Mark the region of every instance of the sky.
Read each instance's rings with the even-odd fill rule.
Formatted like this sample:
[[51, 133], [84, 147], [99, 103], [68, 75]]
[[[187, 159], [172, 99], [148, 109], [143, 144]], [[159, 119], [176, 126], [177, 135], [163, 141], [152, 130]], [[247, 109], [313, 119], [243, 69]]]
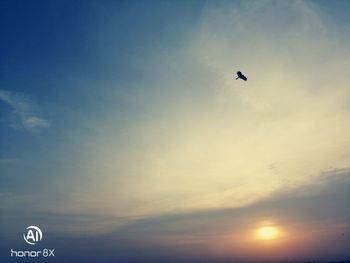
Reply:
[[[1, 262], [19, 262], [9, 256], [9, 249], [30, 249], [21, 236], [28, 225], [37, 225], [43, 230], [44, 239], [38, 247], [54, 247], [57, 255], [48, 262], [302, 262], [313, 260], [322, 262], [350, 260], [350, 137], [350, 49], [350, 1], [64, 1], [1, 1], [0, 8], [0, 251]], [[248, 81], [235, 80], [238, 69], [248, 77]]]

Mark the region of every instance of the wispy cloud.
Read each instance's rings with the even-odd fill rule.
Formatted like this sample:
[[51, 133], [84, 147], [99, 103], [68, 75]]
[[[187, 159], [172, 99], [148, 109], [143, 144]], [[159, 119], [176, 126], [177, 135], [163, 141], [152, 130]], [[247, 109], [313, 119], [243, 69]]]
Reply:
[[49, 122], [43, 118], [36, 116], [35, 110], [36, 106], [28, 97], [22, 94], [17, 93], [10, 91], [4, 90], [0, 90], [0, 101], [10, 106], [11, 107], [11, 111], [10, 115], [8, 119], [9, 124], [12, 128], [29, 130], [34, 131], [45, 128], [49, 127]]
[[[9, 192], [0, 192], [0, 197], [6, 197], [11, 196], [11, 205], [4, 206], [3, 223], [12, 221], [16, 218], [17, 225], [25, 225], [29, 220], [45, 226], [51, 231], [50, 236], [57, 235], [57, 243], [63, 252], [65, 244], [70, 244], [77, 240], [90, 242], [96, 242], [96, 249], [103, 255], [109, 258], [115, 253], [126, 260], [132, 258], [131, 262], [149, 262], [146, 258], [134, 259], [133, 251], [136, 247], [145, 251], [155, 251], [164, 248], [163, 259], [154, 261], [174, 262], [169, 260], [176, 254], [183, 256], [187, 259], [180, 262], [191, 262], [204, 258], [213, 257], [244, 258], [246, 262], [261, 262], [262, 258], [268, 256], [273, 258], [278, 262], [286, 262], [286, 258], [293, 258], [297, 263], [300, 258], [317, 256], [321, 260], [325, 260], [334, 255], [349, 255], [348, 249], [349, 237], [340, 233], [348, 233], [350, 227], [348, 218], [350, 211], [348, 207], [350, 180], [349, 170], [345, 170], [341, 173], [335, 172], [337, 176], [323, 176], [318, 182], [305, 185], [297, 189], [291, 189], [279, 192], [274, 195], [242, 208], [223, 208], [195, 211], [166, 213], [153, 216], [127, 217], [120, 217], [87, 213], [65, 213], [37, 211], [33, 214], [33, 207], [27, 204], [36, 201], [25, 195], [13, 197]], [[262, 250], [267, 249], [251, 237], [257, 227], [266, 223], [280, 227], [283, 232], [279, 243], [274, 245], [270, 255], [264, 254]], [[26, 205], [24, 209], [14, 211], [13, 202], [19, 202]], [[300, 249], [300, 243], [307, 241], [308, 245]], [[10, 228], [8, 232], [17, 233], [18, 229]], [[331, 241], [335, 248], [333, 252], [329, 249]], [[188, 260], [189, 257], [196, 257], [197, 260]], [[0, 242], [9, 242], [4, 237]], [[9, 235], [10, 240], [17, 235]], [[85, 254], [75, 253], [77, 257]], [[23, 216], [23, 210], [28, 211]], [[252, 254], [252, 249], [257, 252]]]
[[[126, 215], [153, 214], [176, 210], [187, 211], [221, 207], [241, 207], [251, 204], [284, 188], [296, 188], [317, 180], [329, 166], [335, 169], [347, 169], [350, 165], [349, 153], [350, 110], [345, 98], [349, 98], [349, 53], [343, 40], [329, 36], [330, 26], [313, 6], [303, 2], [273, 3], [258, 3], [250, 4], [217, 6], [209, 4], [190, 39], [186, 39], [185, 48], [152, 57], [147, 63], [151, 81], [140, 84], [140, 89], [130, 96], [134, 103], [145, 109], [142, 118], [127, 115], [128, 123], [123, 126], [124, 133], [119, 133], [121, 125], [110, 112], [100, 119], [91, 119], [88, 126], [98, 131], [90, 136], [83, 129], [76, 138], [84, 147], [86, 163], [76, 175], [78, 184], [74, 189], [73, 202], [66, 202], [67, 210], [77, 211], [77, 209]], [[245, 83], [234, 81], [234, 71], [239, 69], [247, 73], [249, 81]], [[72, 185], [72, 177], [65, 184]], [[333, 76], [337, 76], [336, 83]]]

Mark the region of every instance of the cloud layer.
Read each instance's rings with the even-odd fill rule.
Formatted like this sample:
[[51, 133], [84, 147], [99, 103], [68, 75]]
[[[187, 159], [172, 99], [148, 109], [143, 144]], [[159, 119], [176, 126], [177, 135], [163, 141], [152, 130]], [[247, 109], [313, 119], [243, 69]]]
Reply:
[[7, 119], [11, 127], [18, 129], [23, 129], [31, 131], [39, 130], [45, 128], [49, 127], [49, 122], [41, 117], [36, 116], [36, 107], [32, 101], [28, 99], [28, 97], [22, 94], [16, 93], [12, 91], [0, 90], [0, 101], [7, 104], [11, 107], [10, 115]]
[[[110, 113], [90, 123], [94, 130], [91, 136], [82, 131], [77, 139], [83, 147], [82, 160], [86, 163], [76, 176], [84, 179], [76, 190], [68, 211], [77, 209], [121, 215], [143, 215], [167, 212], [245, 206], [285, 188], [295, 188], [314, 181], [326, 171], [334, 169], [344, 169], [350, 166], [350, 144], [348, 136], [350, 132], [348, 99], [349, 95], [348, 85], [349, 55], [345, 43], [330, 33], [317, 9], [305, 2], [283, 2], [265, 3], [256, 2], [225, 6], [213, 6], [209, 3], [192, 34], [183, 40], [183, 48], [162, 49], [147, 61], [148, 81], [133, 84], [128, 93], [118, 93], [130, 107], [139, 109], [138, 114], [128, 115], [126, 120], [119, 120]], [[246, 73], [250, 81], [242, 82], [234, 80], [234, 72], [239, 69]], [[137, 68], [147, 67], [138, 60]], [[116, 93], [110, 90], [111, 98]]]

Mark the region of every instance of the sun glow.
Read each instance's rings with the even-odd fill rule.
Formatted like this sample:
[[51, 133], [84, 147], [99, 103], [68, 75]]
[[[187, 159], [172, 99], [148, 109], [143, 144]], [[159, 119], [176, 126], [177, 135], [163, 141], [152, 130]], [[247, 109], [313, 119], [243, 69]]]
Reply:
[[262, 240], [272, 240], [277, 239], [280, 235], [280, 231], [277, 227], [273, 226], [263, 226], [265, 227], [261, 227], [256, 230], [256, 238]]

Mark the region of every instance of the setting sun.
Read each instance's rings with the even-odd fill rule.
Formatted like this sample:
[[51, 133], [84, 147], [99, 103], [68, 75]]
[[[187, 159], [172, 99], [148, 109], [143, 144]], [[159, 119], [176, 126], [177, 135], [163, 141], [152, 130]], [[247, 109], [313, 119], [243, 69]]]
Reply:
[[264, 226], [266, 227], [261, 227], [256, 230], [256, 237], [259, 239], [266, 240], [270, 240], [278, 238], [280, 235], [280, 231], [277, 227], [271, 226]]

